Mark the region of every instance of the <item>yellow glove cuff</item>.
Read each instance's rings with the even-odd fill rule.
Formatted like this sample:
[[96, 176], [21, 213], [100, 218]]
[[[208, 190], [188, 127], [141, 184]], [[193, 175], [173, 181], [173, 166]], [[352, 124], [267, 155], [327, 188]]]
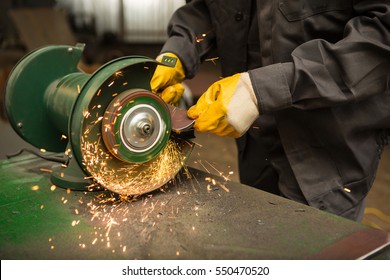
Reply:
[[191, 119], [196, 119], [194, 127], [197, 131], [206, 132], [211, 132], [221, 136], [229, 135], [235, 137], [239, 136], [227, 121], [227, 108], [233, 95], [235, 92], [240, 78], [240, 74], [237, 74], [218, 81], [211, 85], [203, 95], [199, 99], [196, 105], [192, 106], [188, 111], [187, 114]]
[[241, 73], [223, 79], [216, 82], [208, 88], [206, 92], [200, 97], [197, 103], [188, 110], [187, 114], [190, 118], [195, 119], [194, 129], [203, 132], [211, 132], [221, 136], [227, 136], [238, 137], [242, 135], [247, 131], [259, 114], [257, 106], [257, 102], [248, 73]]

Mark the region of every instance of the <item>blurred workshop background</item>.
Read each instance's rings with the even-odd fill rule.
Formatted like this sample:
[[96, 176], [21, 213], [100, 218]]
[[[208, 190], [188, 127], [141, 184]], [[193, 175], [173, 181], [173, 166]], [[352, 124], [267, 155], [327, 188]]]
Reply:
[[[8, 155], [14, 154], [22, 148], [31, 147], [17, 135], [8, 124], [4, 108], [4, 86], [9, 73], [17, 61], [27, 53], [41, 46], [53, 44], [74, 45], [79, 42], [86, 44], [82, 62], [80, 66], [85, 72], [91, 73], [107, 61], [126, 55], [141, 55], [153, 58], [157, 56], [166, 37], [166, 26], [171, 15], [179, 7], [185, 4], [186, 0], [144, 0], [140, 1], [122, 0], [99, 1], [95, 0], [0, 0], [0, 7], [0, 118], [0, 160], [6, 159]], [[236, 158], [236, 148], [233, 139], [214, 135], [197, 133], [195, 141], [197, 144], [188, 163], [190, 166], [216, 174], [227, 176], [232, 180], [239, 181], [238, 176]], [[366, 213], [363, 223], [379, 228], [390, 231], [390, 149], [388, 146], [384, 151], [375, 183], [368, 197]], [[202, 65], [199, 73], [194, 79], [186, 81], [187, 88], [187, 106], [194, 102], [214, 80], [219, 79], [220, 73], [217, 59], [211, 58]]]

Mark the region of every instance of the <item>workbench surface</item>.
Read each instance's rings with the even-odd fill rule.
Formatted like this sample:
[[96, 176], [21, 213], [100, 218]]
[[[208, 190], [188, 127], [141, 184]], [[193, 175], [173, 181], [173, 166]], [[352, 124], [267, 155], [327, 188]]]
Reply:
[[24, 155], [0, 162], [0, 259], [342, 259], [369, 258], [390, 259], [389, 234], [277, 196], [191, 168], [186, 168], [170, 183], [161, 189], [128, 202], [121, 200], [115, 195], [107, 191], [72, 191], [53, 186], [49, 179], [54, 163], [29, 155]]

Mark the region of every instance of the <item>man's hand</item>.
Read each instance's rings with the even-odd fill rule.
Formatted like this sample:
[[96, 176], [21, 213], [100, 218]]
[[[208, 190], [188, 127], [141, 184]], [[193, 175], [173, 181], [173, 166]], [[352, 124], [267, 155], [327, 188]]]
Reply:
[[184, 91], [184, 87], [181, 83], [185, 78], [185, 74], [183, 66], [181, 62], [178, 57], [174, 54], [170, 53], [165, 53], [158, 56], [156, 60], [164, 64], [165, 65], [159, 65], [157, 66], [151, 81], [150, 83], [151, 87], [153, 93], [160, 94], [162, 98], [165, 102], [173, 105], [177, 104], [181, 97]]
[[253, 90], [249, 75], [246, 73], [237, 74], [220, 80], [211, 85], [203, 95], [199, 99], [196, 105], [192, 106], [187, 113], [190, 118], [195, 119], [194, 129], [203, 132], [211, 132], [221, 136], [231, 136], [236, 138], [242, 136], [250, 127], [259, 115], [256, 96]]

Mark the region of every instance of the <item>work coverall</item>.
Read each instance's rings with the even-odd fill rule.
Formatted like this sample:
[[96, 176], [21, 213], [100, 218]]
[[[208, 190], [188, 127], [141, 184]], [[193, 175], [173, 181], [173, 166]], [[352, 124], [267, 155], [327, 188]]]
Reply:
[[362, 215], [364, 200], [373, 183], [379, 159], [387, 139], [390, 123], [390, 1], [362, 0], [193, 0], [175, 12], [168, 27], [169, 37], [161, 52], [172, 52], [179, 57], [185, 68], [186, 78], [192, 78], [197, 72], [202, 61], [216, 51], [219, 58], [223, 76], [248, 71], [257, 99], [260, 116], [246, 134], [237, 140], [238, 145], [240, 178], [243, 183], [278, 193], [286, 197], [353, 220], [359, 220]]

